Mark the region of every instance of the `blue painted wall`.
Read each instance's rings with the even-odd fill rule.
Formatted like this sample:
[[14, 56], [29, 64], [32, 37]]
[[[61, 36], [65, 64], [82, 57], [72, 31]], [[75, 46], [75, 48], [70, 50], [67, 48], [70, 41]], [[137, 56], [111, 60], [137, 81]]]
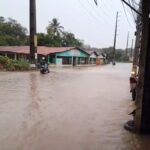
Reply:
[[80, 57], [89, 57], [89, 54], [88, 54], [83, 51], [76, 49], [72, 49], [74, 50], [71, 50], [63, 52], [57, 53], [57, 56], [68, 57], [73, 57], [71, 56]]

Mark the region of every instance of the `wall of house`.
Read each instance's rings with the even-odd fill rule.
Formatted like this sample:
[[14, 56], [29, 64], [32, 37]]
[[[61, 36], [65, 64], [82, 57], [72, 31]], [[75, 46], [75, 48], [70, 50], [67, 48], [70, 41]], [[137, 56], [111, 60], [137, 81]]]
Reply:
[[57, 53], [57, 56], [61, 56], [64, 57], [62, 56], [67, 57], [74, 57], [72, 56], [79, 57], [89, 57], [89, 55], [85, 53], [84, 52], [77, 49], [73, 49], [73, 50], [63, 52]]
[[63, 59], [61, 58], [57, 58], [56, 61], [56, 65], [62, 65]]
[[96, 58], [97, 57], [94, 53], [90, 55], [90, 58]]
[[97, 57], [95, 53], [93, 53], [90, 55], [89, 62], [91, 64], [96, 64], [96, 59]]
[[[55, 58], [55, 63], [56, 65], [67, 64], [77, 65], [78, 64], [83, 64], [81, 63], [85, 64], [87, 63], [86, 58], [87, 60], [89, 59], [89, 55], [85, 52], [77, 49], [72, 49], [74, 50], [71, 50], [63, 52], [55, 53], [55, 56], [52, 57]], [[53, 55], [50, 55], [50, 59], [52, 56]]]

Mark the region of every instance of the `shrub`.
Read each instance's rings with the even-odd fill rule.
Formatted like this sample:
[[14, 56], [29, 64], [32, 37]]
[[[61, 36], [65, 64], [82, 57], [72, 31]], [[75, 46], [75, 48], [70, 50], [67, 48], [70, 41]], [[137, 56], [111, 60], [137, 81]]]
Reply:
[[4, 67], [8, 65], [10, 62], [11, 61], [8, 57], [0, 56], [0, 65], [1, 63]]
[[15, 70], [21, 70], [19, 71], [29, 70], [30, 66], [29, 63], [20, 61], [13, 61], [12, 63], [15, 68]]
[[0, 63], [3, 67], [5, 69], [9, 71], [23, 71], [31, 69], [30, 68], [30, 67], [29, 63], [16, 60], [9, 59], [8, 57], [0, 56]]

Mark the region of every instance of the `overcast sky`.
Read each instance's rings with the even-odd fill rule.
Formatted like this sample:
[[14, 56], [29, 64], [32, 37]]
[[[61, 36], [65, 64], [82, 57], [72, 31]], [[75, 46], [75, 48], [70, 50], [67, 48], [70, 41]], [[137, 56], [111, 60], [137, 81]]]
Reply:
[[[129, 46], [131, 46], [131, 40], [134, 38], [135, 26], [134, 20], [131, 14], [132, 14], [129, 8], [125, 7], [128, 18], [127, 19], [122, 6], [121, 0], [98, 0], [98, 6], [94, 5], [94, 0], [37, 0], [37, 32], [46, 32], [46, 27], [51, 19], [55, 17], [59, 19], [59, 21], [66, 31], [73, 32], [76, 36], [78, 38], [83, 40], [85, 44], [90, 44], [91, 46], [99, 48], [112, 46], [113, 44], [114, 33], [115, 23], [116, 11], [119, 11], [119, 15], [117, 43], [117, 48], [125, 48], [126, 46], [127, 33], [130, 32], [130, 39]], [[7, 18], [10, 17], [15, 19], [19, 22], [24, 26], [29, 29], [29, 0], [0, 0], [0, 16], [3, 16]], [[127, 20], [129, 20], [129, 24]]]

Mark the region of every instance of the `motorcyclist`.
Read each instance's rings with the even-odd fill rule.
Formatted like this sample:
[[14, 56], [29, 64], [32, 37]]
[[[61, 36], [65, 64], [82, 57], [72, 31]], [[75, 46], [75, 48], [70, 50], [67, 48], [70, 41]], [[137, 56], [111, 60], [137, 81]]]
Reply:
[[40, 65], [41, 69], [43, 67], [45, 70], [46, 71], [49, 73], [49, 70], [48, 65], [46, 61], [45, 57], [42, 57], [41, 62], [40, 60]]

